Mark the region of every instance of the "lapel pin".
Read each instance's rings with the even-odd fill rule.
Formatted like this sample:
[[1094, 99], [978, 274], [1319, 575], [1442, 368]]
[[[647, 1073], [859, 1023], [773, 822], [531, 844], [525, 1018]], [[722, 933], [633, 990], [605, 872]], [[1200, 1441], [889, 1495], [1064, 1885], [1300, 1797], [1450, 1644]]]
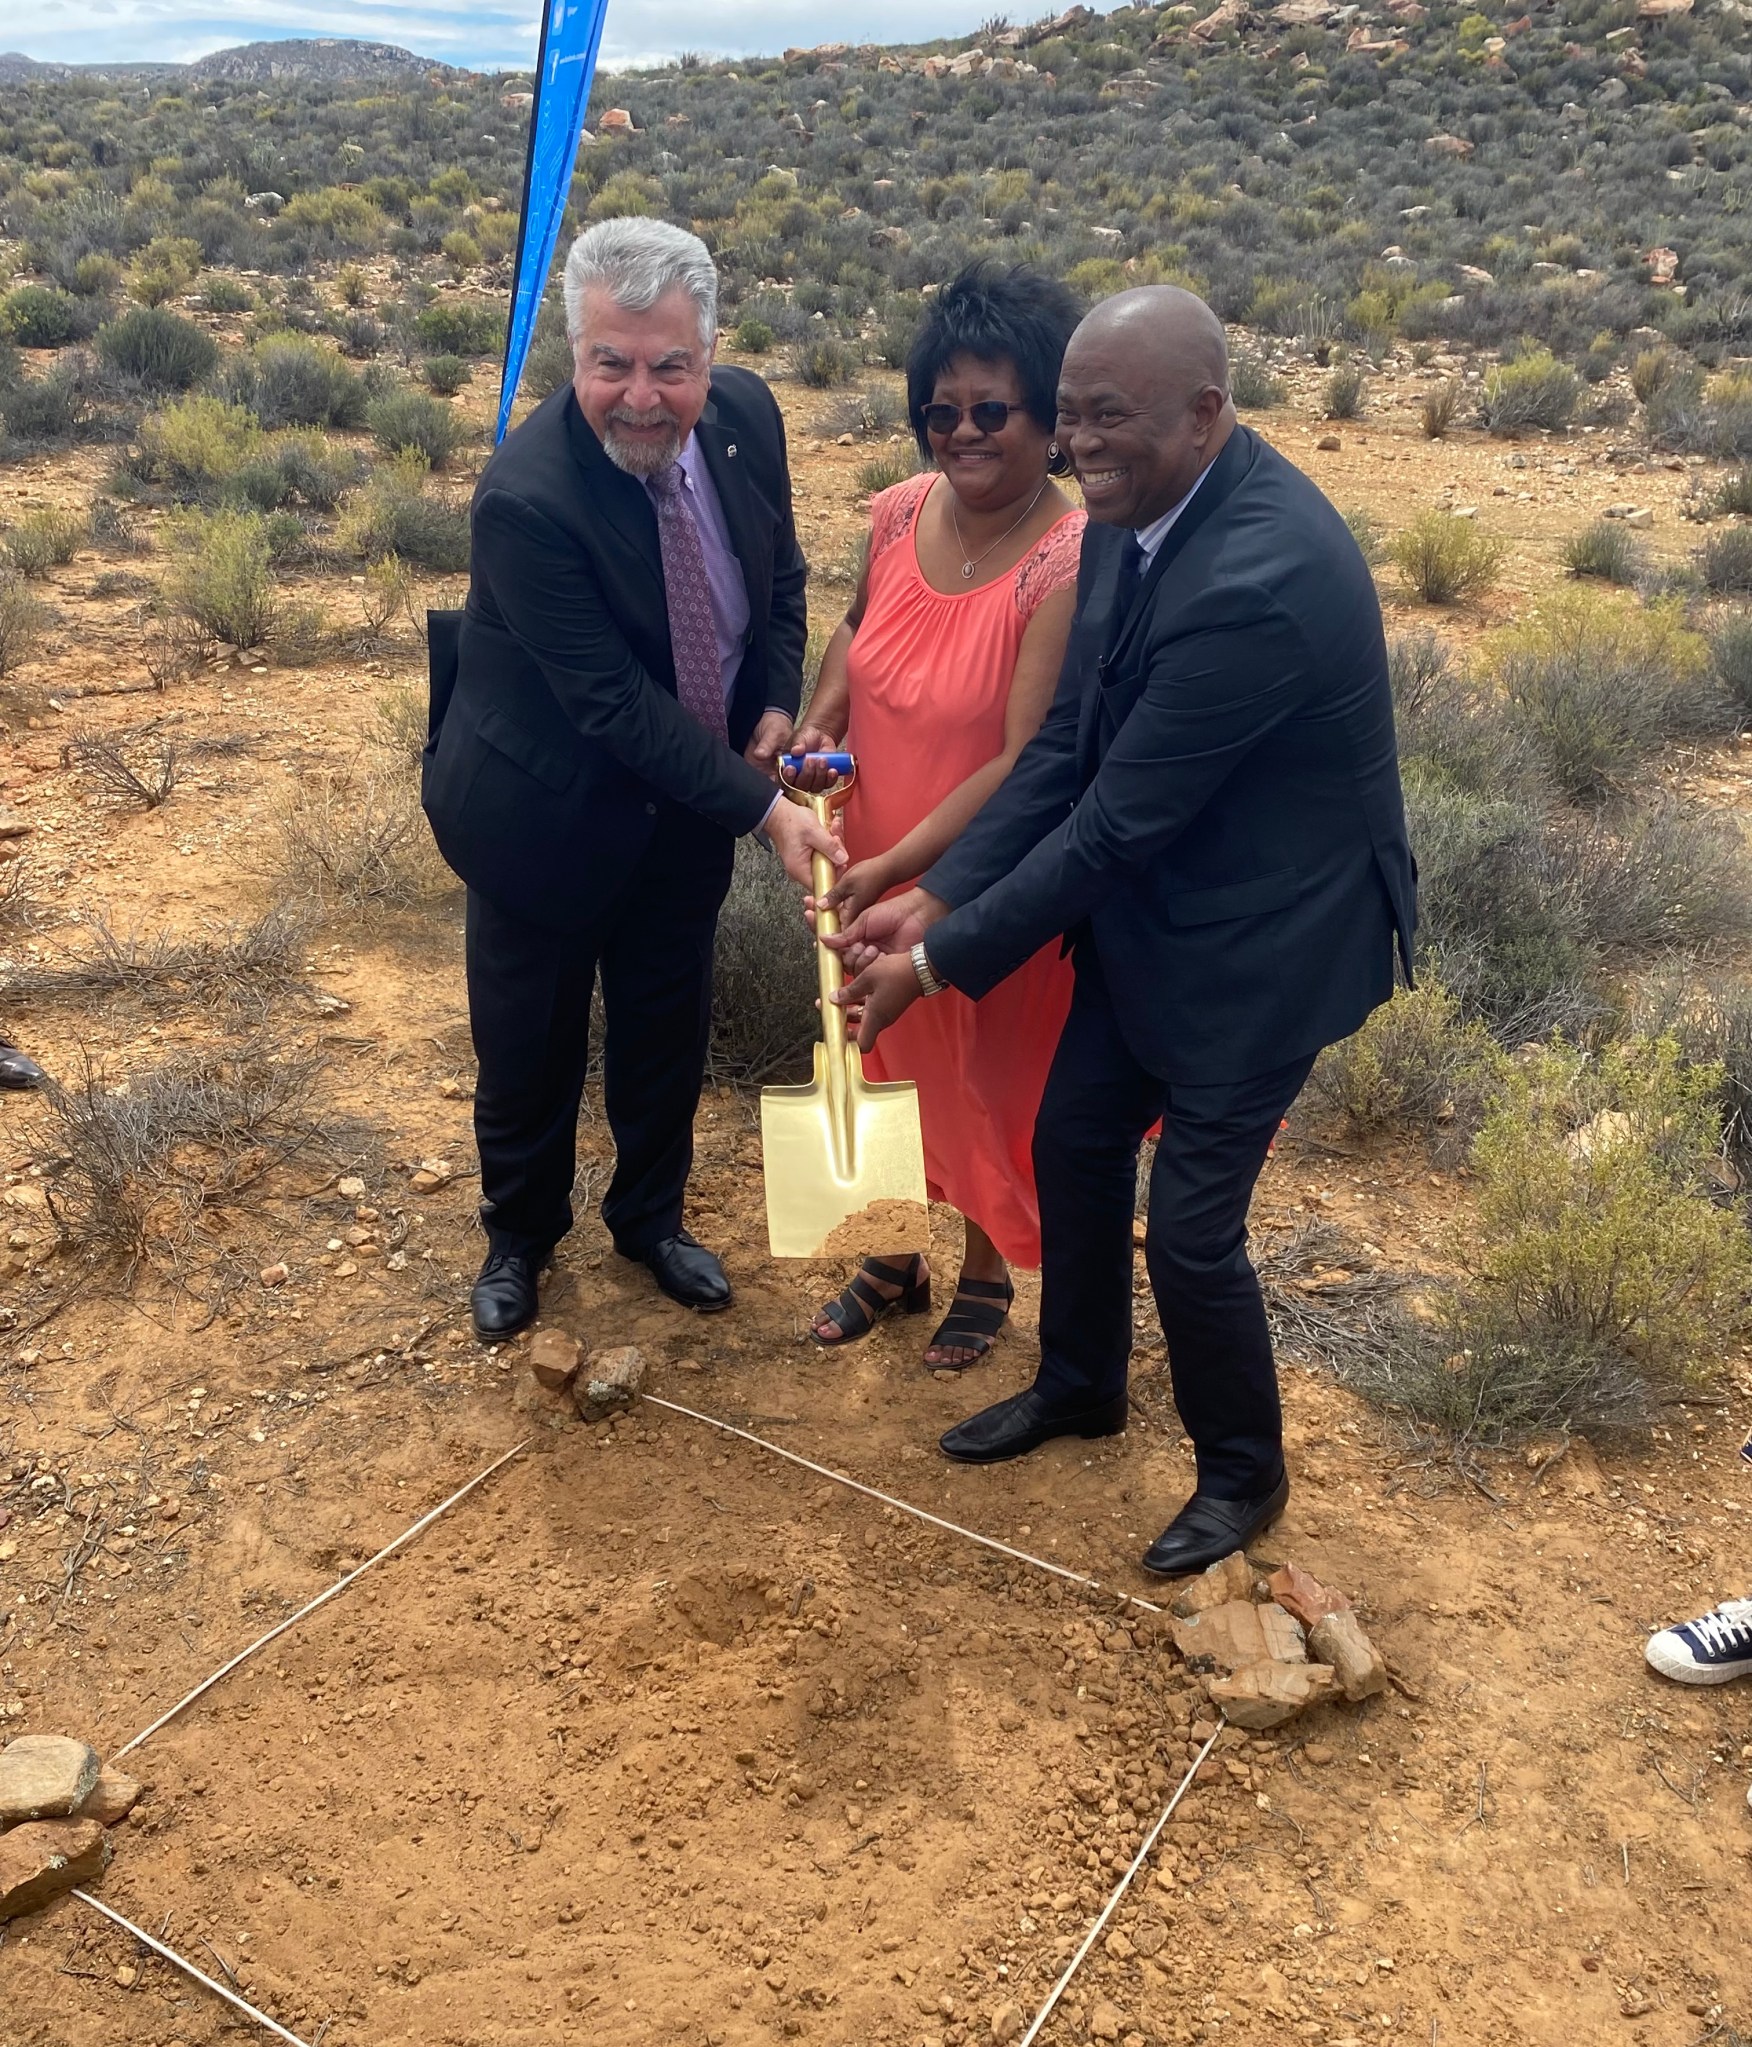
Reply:
[[737, 453], [737, 445], [731, 442], [727, 447], [726, 453], [729, 458], [735, 457]]

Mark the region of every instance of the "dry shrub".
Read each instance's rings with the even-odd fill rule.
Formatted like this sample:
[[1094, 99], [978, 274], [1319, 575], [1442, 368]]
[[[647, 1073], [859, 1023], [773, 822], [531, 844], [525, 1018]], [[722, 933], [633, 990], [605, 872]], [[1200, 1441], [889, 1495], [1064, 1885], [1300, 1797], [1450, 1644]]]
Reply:
[[1690, 809], [1669, 795], [1659, 795], [1632, 808], [1590, 815], [1578, 824], [1565, 818], [1551, 834], [1551, 851], [1560, 884], [1570, 893], [1592, 942], [1609, 951], [1646, 953], [1675, 948], [1703, 954], [1744, 937], [1752, 926], [1752, 875], [1744, 836], [1732, 820], [1708, 811]]
[[1424, 511], [1394, 539], [1390, 553], [1407, 587], [1425, 603], [1444, 605], [1482, 594], [1494, 584], [1506, 553], [1506, 543], [1482, 530], [1476, 521], [1435, 509]]
[[1429, 975], [1417, 987], [1398, 991], [1355, 1035], [1323, 1053], [1310, 1083], [1315, 1093], [1359, 1134], [1370, 1135], [1408, 1125], [1433, 1134], [1468, 1137], [1478, 1126], [1502, 1056], [1483, 1026], [1463, 1019], [1456, 998]]
[[34, 653], [50, 622], [49, 607], [25, 588], [23, 580], [11, 574], [0, 574], [0, 678], [13, 672]]
[[69, 1088], [52, 1082], [44, 1092], [52, 1119], [50, 1209], [66, 1241], [122, 1262], [131, 1275], [145, 1263], [180, 1269], [198, 1236], [211, 1236], [215, 1214], [234, 1205], [278, 1165], [327, 1150], [331, 1140], [312, 1108], [321, 1060], [265, 1039], [244, 1047], [175, 1055], [156, 1067], [133, 1071], [113, 1086], [88, 1058], [81, 1082]]
[[816, 1005], [818, 985], [815, 949], [802, 915], [799, 894], [774, 856], [748, 839], [738, 842], [732, 885], [717, 925], [710, 1071], [721, 1081], [757, 1082], [775, 1075], [807, 1075], [808, 1049], [819, 1033]]
[[1752, 711], [1752, 615], [1742, 611], [1721, 619], [1708, 635], [1712, 673], [1725, 701], [1732, 706], [1742, 722]]
[[1699, 552], [1698, 567], [1706, 587], [1718, 595], [1752, 596], [1752, 527], [1736, 527], [1711, 537]]
[[87, 533], [89, 523], [77, 513], [53, 508], [43, 508], [27, 513], [4, 535], [5, 553], [14, 572], [26, 577], [43, 577], [51, 568], [71, 563]]
[[269, 858], [270, 871], [285, 893], [314, 899], [322, 908], [406, 905], [447, 891], [454, 883], [435, 846], [419, 804], [417, 784], [404, 772], [386, 774], [368, 768], [322, 774], [300, 782], [280, 805], [274, 820], [276, 842]]
[[0, 970], [0, 1005], [23, 1008], [64, 1003], [86, 1006], [116, 1000], [136, 1003], [155, 1013], [211, 1011], [218, 1005], [264, 1019], [290, 995], [307, 992], [303, 969], [307, 923], [286, 906], [275, 906], [248, 924], [213, 923], [200, 938], [179, 937], [167, 932], [119, 935], [99, 920], [84, 927], [79, 950]]
[[1462, 388], [1458, 379], [1448, 379], [1425, 394], [1420, 410], [1420, 424], [1423, 435], [1431, 439], [1444, 439], [1454, 425], [1459, 410]]
[[915, 452], [910, 444], [886, 449], [869, 457], [859, 465], [855, 475], [855, 486], [860, 497], [867, 497], [888, 489], [917, 473], [918, 465]]
[[350, 500], [338, 531], [342, 547], [373, 560], [392, 553], [418, 568], [450, 575], [468, 569], [470, 549], [469, 514], [466, 502], [428, 489], [428, 467], [416, 453], [410, 452], [378, 466], [367, 485]]
[[137, 465], [141, 475], [183, 497], [211, 500], [256, 459], [265, 441], [258, 422], [244, 406], [227, 404], [215, 397], [196, 396], [178, 402], [147, 418], [140, 427]]
[[1325, 384], [1323, 395], [1324, 416], [1332, 420], [1349, 421], [1362, 417], [1366, 404], [1367, 379], [1360, 366], [1349, 362], [1334, 369]]
[[1601, 519], [1595, 521], [1565, 543], [1560, 556], [1569, 575], [1579, 578], [1593, 578], [1617, 585], [1632, 585], [1637, 579], [1642, 569], [1642, 553], [1631, 532], [1622, 521]]
[[151, 811], [164, 803], [175, 788], [180, 760], [174, 739], [148, 730], [140, 733], [76, 734], [62, 746], [62, 763], [80, 773], [97, 791]]
[[380, 747], [408, 774], [417, 774], [428, 736], [429, 718], [428, 693], [422, 685], [398, 681], [379, 696], [376, 708], [376, 727], [367, 734], [372, 743]]
[[1423, 1312], [1369, 1343], [1333, 1352], [1338, 1375], [1369, 1398], [1466, 1444], [1491, 1444], [1546, 1431], [1643, 1427], [1664, 1397], [1704, 1382], [1745, 1327], [1752, 1294], [1752, 1244], [1737, 1213], [1716, 1203], [1723, 1129], [1721, 1068], [1686, 1063], [1675, 1039], [1635, 1037], [1592, 1057], [1564, 1044], [1532, 1049], [1507, 1066], [1472, 1151], [1478, 1196], [1476, 1210], [1456, 1246], [1462, 1277], [1424, 1296]]
[[208, 514], [193, 512], [180, 517], [171, 533], [180, 558], [166, 583], [166, 595], [171, 605], [210, 639], [243, 649], [263, 646], [271, 638], [277, 609], [272, 574], [272, 538], [267, 521], [255, 512], [226, 510]]
[[1597, 798], [1614, 788], [1662, 742], [1721, 723], [1721, 709], [1708, 674], [1708, 644], [1689, 627], [1674, 602], [1639, 609], [1579, 589], [1542, 608], [1536, 615], [1496, 636], [1489, 669], [1520, 725], [1562, 792], [1573, 798]]

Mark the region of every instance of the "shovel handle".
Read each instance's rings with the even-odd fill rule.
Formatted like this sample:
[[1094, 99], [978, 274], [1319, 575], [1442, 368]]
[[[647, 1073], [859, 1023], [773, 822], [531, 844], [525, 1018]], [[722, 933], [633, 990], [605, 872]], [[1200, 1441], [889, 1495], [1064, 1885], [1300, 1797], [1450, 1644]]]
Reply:
[[[837, 877], [829, 859], [818, 851], [812, 857], [812, 877], [816, 902], [815, 925], [823, 1036], [829, 1052], [830, 1071], [837, 1068], [843, 1071], [846, 1034], [845, 1012], [833, 998], [843, 986], [844, 972], [841, 954], [819, 941], [840, 931], [840, 923], [836, 911], [822, 906]], [[807, 801], [818, 824], [830, 831], [832, 824], [832, 806], [826, 791], [808, 797]]]

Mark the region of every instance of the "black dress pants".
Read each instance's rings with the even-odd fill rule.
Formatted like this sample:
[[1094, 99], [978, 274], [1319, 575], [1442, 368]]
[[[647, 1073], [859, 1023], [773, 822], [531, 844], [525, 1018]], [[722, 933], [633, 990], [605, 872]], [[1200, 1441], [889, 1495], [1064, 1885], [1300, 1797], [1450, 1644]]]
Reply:
[[1120, 1033], [1099, 967], [1087, 946], [1079, 954], [1075, 995], [1044, 1092], [1032, 1146], [1043, 1230], [1040, 1393], [1055, 1404], [1082, 1408], [1124, 1393], [1132, 1338], [1133, 1222], [1140, 1141], [1159, 1117], [1162, 1123], [1150, 1184], [1146, 1261], [1166, 1343], [1176, 1405], [1195, 1448], [1199, 1490], [1224, 1498], [1257, 1497], [1273, 1489], [1283, 1469], [1281, 1411], [1263, 1298], [1247, 1252], [1246, 1219], [1252, 1190], [1284, 1113], [1301, 1090], [1314, 1061], [1306, 1057], [1245, 1082], [1200, 1086], [1173, 1085], [1139, 1066]]
[[635, 1257], [680, 1230], [708, 1044], [714, 932], [733, 867], [734, 840], [725, 830], [678, 806], [663, 805], [651, 844], [628, 883], [581, 934], [534, 926], [471, 889], [466, 911], [466, 966], [472, 1034], [479, 1066], [474, 1117], [483, 1191], [482, 1221], [494, 1249], [543, 1260], [572, 1226], [576, 1128], [589, 1060], [589, 1022], [593, 985], [600, 972], [604, 1018], [604, 1097], [617, 1163], [601, 1210], [617, 1249]]

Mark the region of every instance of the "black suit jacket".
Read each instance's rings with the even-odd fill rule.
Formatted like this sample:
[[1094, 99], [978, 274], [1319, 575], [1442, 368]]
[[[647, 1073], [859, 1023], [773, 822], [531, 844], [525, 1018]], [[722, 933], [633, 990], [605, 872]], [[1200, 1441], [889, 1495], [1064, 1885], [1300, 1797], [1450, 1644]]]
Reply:
[[773, 799], [774, 786], [739, 756], [765, 708], [797, 711], [806, 633], [805, 564], [795, 536], [782, 418], [766, 383], [746, 370], [718, 368], [696, 433], [745, 577], [752, 620], [729, 712], [728, 748], [678, 704], [655, 511], [644, 484], [611, 464], [567, 385], [549, 397], [500, 445], [481, 475], [472, 505], [471, 585], [457, 643], [454, 686], [425, 752], [422, 799], [440, 849], [463, 880], [513, 914], [559, 930], [580, 930], [596, 919], [638, 862], [669, 798], [737, 834], [757, 827]]
[[1392, 990], [1395, 937], [1409, 977], [1416, 876], [1406, 836], [1380, 607], [1369, 572], [1344, 522], [1312, 482], [1250, 431], [1237, 427], [1124, 606], [1116, 600], [1126, 532], [1090, 524], [1082, 547], [1078, 608], [1050, 715], [1007, 779], [922, 883], [956, 908], [928, 936], [932, 965], [954, 985], [977, 998], [1059, 932], [1092, 942], [1128, 1045], [1145, 1068], [1181, 1085], [1251, 1079], [1350, 1034]]

